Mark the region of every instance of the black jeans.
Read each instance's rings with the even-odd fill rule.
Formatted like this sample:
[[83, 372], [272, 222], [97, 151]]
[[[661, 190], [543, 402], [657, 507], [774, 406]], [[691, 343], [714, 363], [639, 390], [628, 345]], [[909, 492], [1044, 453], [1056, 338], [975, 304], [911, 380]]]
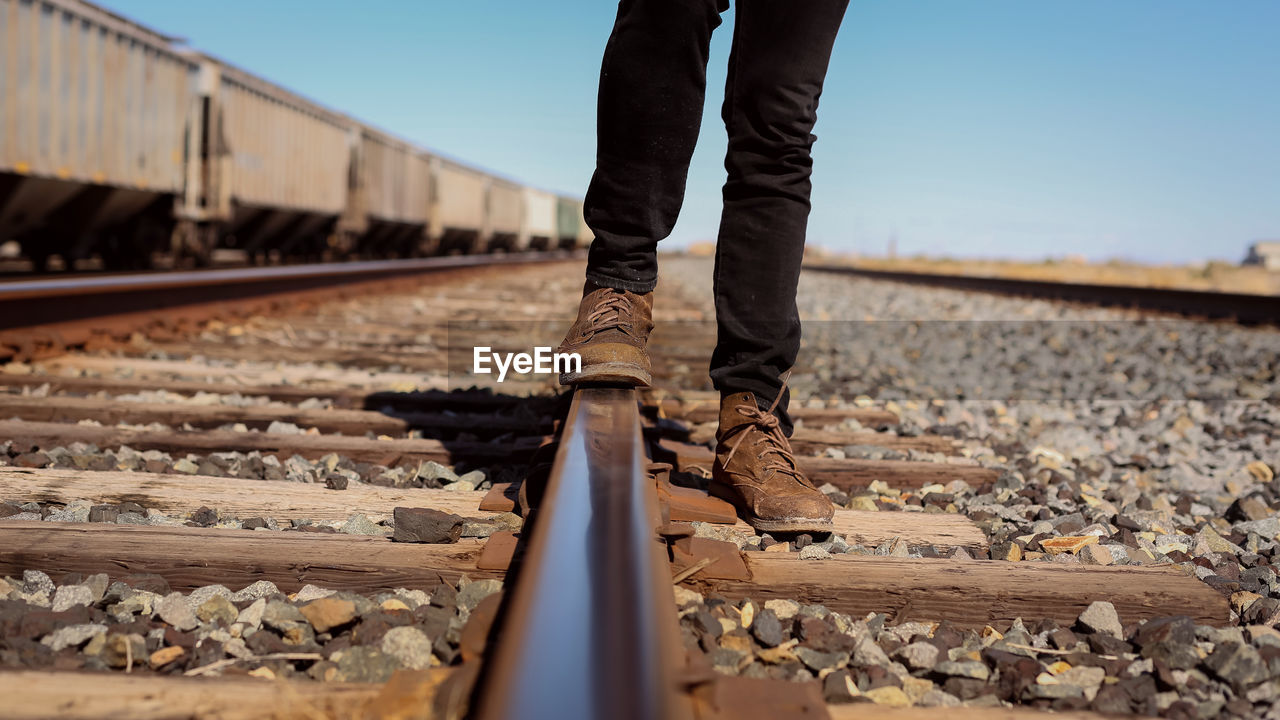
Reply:
[[[713, 280], [717, 318], [717, 345], [711, 361], [711, 379], [720, 393], [752, 392], [764, 408], [778, 396], [783, 376], [795, 363], [800, 343], [800, 323], [795, 301], [810, 206], [811, 147], [817, 107], [832, 47], [849, 0], [738, 0], [722, 115], [728, 132], [727, 171]], [[671, 233], [682, 205], [688, 168], [701, 123], [710, 39], [729, 0], [623, 0], [603, 58], [598, 101], [597, 166], [584, 202], [585, 221], [596, 235], [589, 254], [587, 277], [597, 284], [637, 292], [653, 291], [657, 281], [656, 243]], [[783, 396], [777, 413], [789, 433], [791, 426]]]

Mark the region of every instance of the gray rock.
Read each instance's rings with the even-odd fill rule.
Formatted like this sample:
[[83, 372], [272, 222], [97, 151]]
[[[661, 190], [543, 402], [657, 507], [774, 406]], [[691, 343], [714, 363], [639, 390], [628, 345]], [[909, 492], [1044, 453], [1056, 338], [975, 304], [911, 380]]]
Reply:
[[457, 481], [459, 478], [451, 469], [433, 461], [427, 461], [420, 464], [417, 473], [417, 477], [426, 481], [431, 481], [435, 480], [444, 483], [451, 483]]
[[198, 624], [198, 620], [190, 605], [181, 593], [175, 592], [164, 597], [155, 607], [156, 614], [166, 623], [181, 631], [187, 631], [195, 628]]
[[212, 597], [219, 596], [230, 599], [232, 594], [230, 590], [224, 586], [219, 584], [198, 587], [187, 596], [188, 604], [194, 609], [200, 607]]
[[104, 599], [106, 591], [109, 585], [109, 576], [105, 573], [98, 573], [87, 577], [82, 584], [89, 588], [93, 597], [93, 602], [96, 603]]
[[1106, 601], [1094, 601], [1080, 615], [1077, 621], [1080, 627], [1090, 632], [1105, 633], [1116, 638], [1123, 638], [1123, 627], [1113, 605]]
[[202, 622], [220, 622], [225, 626], [229, 626], [238, 619], [239, 612], [226, 595], [213, 595], [196, 609], [196, 615]]
[[801, 645], [793, 650], [797, 658], [807, 667], [816, 673], [826, 670], [844, 667], [849, 661], [848, 653], [828, 652], [821, 652]]
[[383, 528], [374, 523], [362, 513], [357, 513], [350, 516], [346, 523], [341, 526], [340, 532], [348, 534], [373, 536], [386, 534], [386, 528]]
[[469, 520], [465, 520], [461, 527], [460, 536], [471, 538], [486, 538], [491, 537], [494, 533], [504, 529], [495, 523], [487, 521]]
[[908, 668], [912, 670], [921, 670], [933, 668], [937, 662], [939, 654], [939, 650], [937, 646], [931, 643], [922, 641], [908, 644], [900, 648], [894, 653], [893, 657], [901, 662]]
[[424, 669], [430, 666], [432, 655], [432, 641], [427, 635], [417, 628], [411, 626], [393, 627], [387, 631], [382, 640], [381, 647], [382, 652], [395, 658], [405, 667], [411, 669]]
[[801, 609], [800, 604], [792, 600], [786, 599], [772, 599], [764, 602], [764, 607], [769, 610], [773, 611], [779, 620], [787, 621], [793, 618], [800, 613]]
[[1280, 518], [1274, 517], [1268, 517], [1260, 520], [1242, 522], [1238, 523], [1234, 526], [1237, 531], [1245, 533], [1253, 532], [1267, 539], [1276, 539], [1277, 535], [1280, 535]]
[[248, 627], [256, 629], [260, 627], [264, 616], [267, 603], [266, 599], [260, 597], [245, 608], [240, 611], [236, 619], [236, 623], [241, 623]]
[[777, 615], [773, 610], [765, 609], [757, 613], [750, 627], [750, 632], [760, 644], [766, 647], [775, 647], [783, 642], [785, 638], [781, 623]]
[[189, 459], [184, 458], [173, 463], [173, 471], [177, 473], [192, 475], [199, 473], [199, 467], [196, 463]]
[[141, 525], [146, 525], [150, 524], [145, 516], [139, 513], [133, 512], [122, 512], [116, 517], [116, 524]]
[[823, 560], [831, 558], [831, 553], [827, 550], [816, 545], [810, 545], [800, 549], [799, 558], [803, 560]]
[[105, 625], [89, 623], [68, 626], [59, 628], [42, 639], [41, 643], [55, 652], [71, 646], [78, 646], [88, 641], [96, 635], [105, 634], [107, 629]]
[[1081, 687], [1064, 683], [1043, 685], [1037, 684], [1026, 687], [1025, 695], [1029, 698], [1038, 699], [1084, 698], [1085, 693]]
[[502, 581], [494, 579], [483, 579], [469, 582], [458, 590], [457, 597], [458, 605], [472, 611], [483, 600], [494, 593], [501, 591], [503, 586]]
[[279, 593], [277, 586], [272, 581], [260, 580], [238, 591], [232, 593], [229, 598], [233, 603], [239, 603], [248, 600], [255, 600]]
[[90, 588], [84, 585], [65, 585], [58, 588], [54, 594], [51, 608], [53, 612], [61, 612], [77, 606], [85, 606], [92, 605], [94, 601], [93, 592]]
[[66, 522], [81, 523], [88, 522], [90, 510], [93, 505], [87, 501], [79, 500], [70, 503], [61, 510], [55, 511], [45, 519], [52, 522]]
[[1258, 651], [1248, 644], [1238, 643], [1224, 643], [1216, 648], [1205, 660], [1204, 664], [1220, 678], [1229, 683], [1239, 692], [1268, 678], [1267, 668]]
[[448, 544], [457, 542], [462, 532], [464, 519], [457, 515], [429, 508], [396, 507], [393, 511], [394, 525], [393, 540], [397, 542], [439, 544]]
[[267, 626], [282, 632], [302, 624], [307, 624], [305, 618], [296, 607], [288, 603], [280, 601], [267, 601], [263, 612], [262, 622]]
[[967, 678], [985, 681], [990, 677], [990, 671], [983, 662], [973, 661], [954, 661], [949, 660], [938, 663], [934, 668], [934, 672], [940, 675], [951, 677]]
[[857, 641], [851, 661], [853, 665], [862, 667], [885, 666], [889, 664], [889, 658], [881, 647], [867, 634]]
[[926, 707], [957, 707], [961, 705], [962, 701], [954, 695], [938, 689], [933, 689], [926, 692], [920, 699], [918, 705]]
[[334, 590], [319, 587], [308, 583], [293, 596], [295, 602], [303, 603], [330, 596], [335, 594]]
[[46, 573], [36, 570], [25, 570], [23, 574], [23, 591], [27, 593], [40, 593], [51, 594], [55, 592], [56, 586]]
[[400, 663], [396, 658], [383, 652], [379, 649], [365, 646], [355, 646], [343, 651], [341, 657], [337, 659], [337, 679], [341, 681], [363, 683], [383, 683], [390, 679], [391, 675], [400, 668]]

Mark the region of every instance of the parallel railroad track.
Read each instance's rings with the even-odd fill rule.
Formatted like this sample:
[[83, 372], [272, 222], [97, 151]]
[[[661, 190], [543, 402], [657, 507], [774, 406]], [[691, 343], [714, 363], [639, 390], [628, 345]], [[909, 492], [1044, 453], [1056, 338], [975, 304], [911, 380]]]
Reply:
[[[907, 644], [967, 634], [982, 644], [951, 659], [984, 666], [915, 672], [959, 693], [1011, 676], [1019, 656], [1036, 668], [1013, 698], [1031, 707], [1072, 707], [1052, 690], [1064, 659], [1083, 668], [1119, 650], [1098, 639], [1091, 649], [1019, 644], [1035, 626], [1070, 628], [1098, 601], [1109, 602], [1126, 626], [1176, 615], [1219, 628], [1235, 618], [1227, 598], [1178, 566], [1154, 563], [1106, 567], [998, 558], [983, 529], [947, 500], [952, 487], [992, 488], [1001, 474], [965, 457], [955, 438], [895, 432], [899, 414], [876, 404], [796, 408], [801, 468], [830, 491], [867, 499], [860, 509], [837, 509], [836, 533], [844, 544], [883, 549], [882, 555], [803, 550], [814, 538], [778, 538], [739, 546], [749, 530], [705, 491], [706, 425], [715, 416], [715, 396], [689, 382], [688, 358], [706, 357], [711, 339], [680, 331], [654, 335], [657, 390], [589, 389], [557, 397], [550, 382], [510, 382], [475, 391], [449, 390], [448, 357], [471, 340], [460, 328], [503, 305], [549, 323], [507, 325], [493, 341], [518, 347], [561, 322], [572, 306], [579, 266], [568, 262], [474, 271], [415, 288], [293, 308], [282, 316], [225, 314], [91, 353], [46, 345], [0, 372], [0, 568], [10, 609], [0, 616], [0, 694], [18, 698], [16, 717], [176, 717], [192, 711], [226, 717], [751, 717], [1039, 717], [1033, 708], [896, 708], [921, 701], [870, 667]], [[751, 667], [803, 669], [809, 683], [713, 672], [727, 649], [744, 644]], [[398, 543], [387, 537], [396, 508], [431, 508], [458, 518], [398, 519], [399, 532], [461, 532], [455, 543]], [[891, 458], [858, 458], [828, 451], [848, 446], [882, 448]], [[676, 298], [658, 312], [687, 318], [696, 308]], [[888, 641], [878, 624], [916, 629], [900, 641]], [[98, 572], [129, 584], [98, 592]], [[764, 626], [782, 618], [785, 638], [775, 643]], [[888, 496], [916, 511], [886, 513]], [[784, 610], [798, 602], [815, 615]]]
[[1280, 296], [1170, 288], [1053, 281], [907, 271], [882, 270], [835, 265], [814, 264], [808, 269], [897, 282], [1024, 297], [1030, 297], [1110, 307], [1130, 308], [1196, 318], [1223, 319], [1249, 324], [1280, 324]]

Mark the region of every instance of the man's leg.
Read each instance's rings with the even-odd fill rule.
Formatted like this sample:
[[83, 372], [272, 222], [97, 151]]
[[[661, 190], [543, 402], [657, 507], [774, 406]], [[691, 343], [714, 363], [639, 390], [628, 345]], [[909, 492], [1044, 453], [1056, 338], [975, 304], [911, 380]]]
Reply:
[[649, 385], [651, 378], [646, 345], [652, 326], [652, 293], [657, 281], [656, 243], [670, 234], [682, 206], [688, 167], [701, 124], [710, 38], [729, 0], [622, 0], [602, 64], [597, 119], [597, 166], [584, 203], [585, 220], [595, 235], [589, 254], [584, 290], [577, 317], [558, 350], [579, 355], [581, 370], [562, 373], [559, 381], [564, 385], [601, 382]]
[[583, 216], [595, 235], [589, 254], [587, 279], [602, 286], [638, 293], [652, 292], [657, 280], [656, 243], [670, 234], [682, 205], [688, 168], [702, 119], [710, 38], [729, 0], [623, 0], [604, 54], [599, 85], [597, 132], [597, 166], [585, 199]]
[[809, 210], [811, 156], [816, 109], [834, 40], [848, 0], [805, 0], [796, 4], [775, 0], [739, 0], [723, 113], [729, 137], [723, 212], [717, 247], [714, 285], [719, 339], [711, 364], [712, 379], [722, 394], [711, 492], [732, 501], [748, 524], [765, 532], [828, 532], [835, 508], [799, 469], [786, 436], [791, 432], [782, 377], [794, 364], [799, 349], [800, 325], [795, 300]]
[[[762, 408], [771, 405], [783, 387], [782, 377], [795, 363], [800, 343], [800, 324], [795, 301], [810, 206], [811, 147], [816, 139], [811, 133], [832, 47], [849, 1], [845, 0], [806, 0], [800, 4], [772, 0], [739, 0], [723, 111], [729, 142], [725, 165], [729, 176], [723, 190], [724, 206], [717, 247], [714, 286], [719, 340], [711, 364], [711, 378], [723, 395], [750, 391]], [[791, 429], [785, 392], [774, 410], [788, 436]]]

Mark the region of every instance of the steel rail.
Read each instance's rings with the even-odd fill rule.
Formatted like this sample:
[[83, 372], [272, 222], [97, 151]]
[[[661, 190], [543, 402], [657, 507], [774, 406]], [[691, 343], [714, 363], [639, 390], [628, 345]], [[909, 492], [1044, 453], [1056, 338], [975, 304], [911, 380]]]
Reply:
[[575, 393], [549, 480], [512, 595], [507, 598], [506, 616], [479, 699], [481, 720], [581, 719], [652, 720], [689, 717], [691, 709], [678, 695], [675, 671], [682, 657], [665, 547], [655, 534], [659, 519], [655, 487], [647, 476], [635, 390], [616, 388], [581, 388]]
[[1122, 307], [1161, 312], [1196, 318], [1225, 319], [1245, 324], [1280, 324], [1280, 296], [1149, 287], [1046, 281], [980, 276], [903, 271], [878, 270], [844, 266], [806, 265], [805, 269], [844, 274], [877, 279], [999, 294], [1034, 297], [1105, 306]]
[[247, 268], [29, 280], [0, 283], [0, 330], [32, 327], [126, 313], [162, 311], [188, 304], [259, 297], [302, 290], [321, 289], [347, 283], [365, 282], [446, 270], [573, 258], [572, 252], [552, 251], [510, 254], [451, 256], [417, 259], [327, 263], [259, 268]]

